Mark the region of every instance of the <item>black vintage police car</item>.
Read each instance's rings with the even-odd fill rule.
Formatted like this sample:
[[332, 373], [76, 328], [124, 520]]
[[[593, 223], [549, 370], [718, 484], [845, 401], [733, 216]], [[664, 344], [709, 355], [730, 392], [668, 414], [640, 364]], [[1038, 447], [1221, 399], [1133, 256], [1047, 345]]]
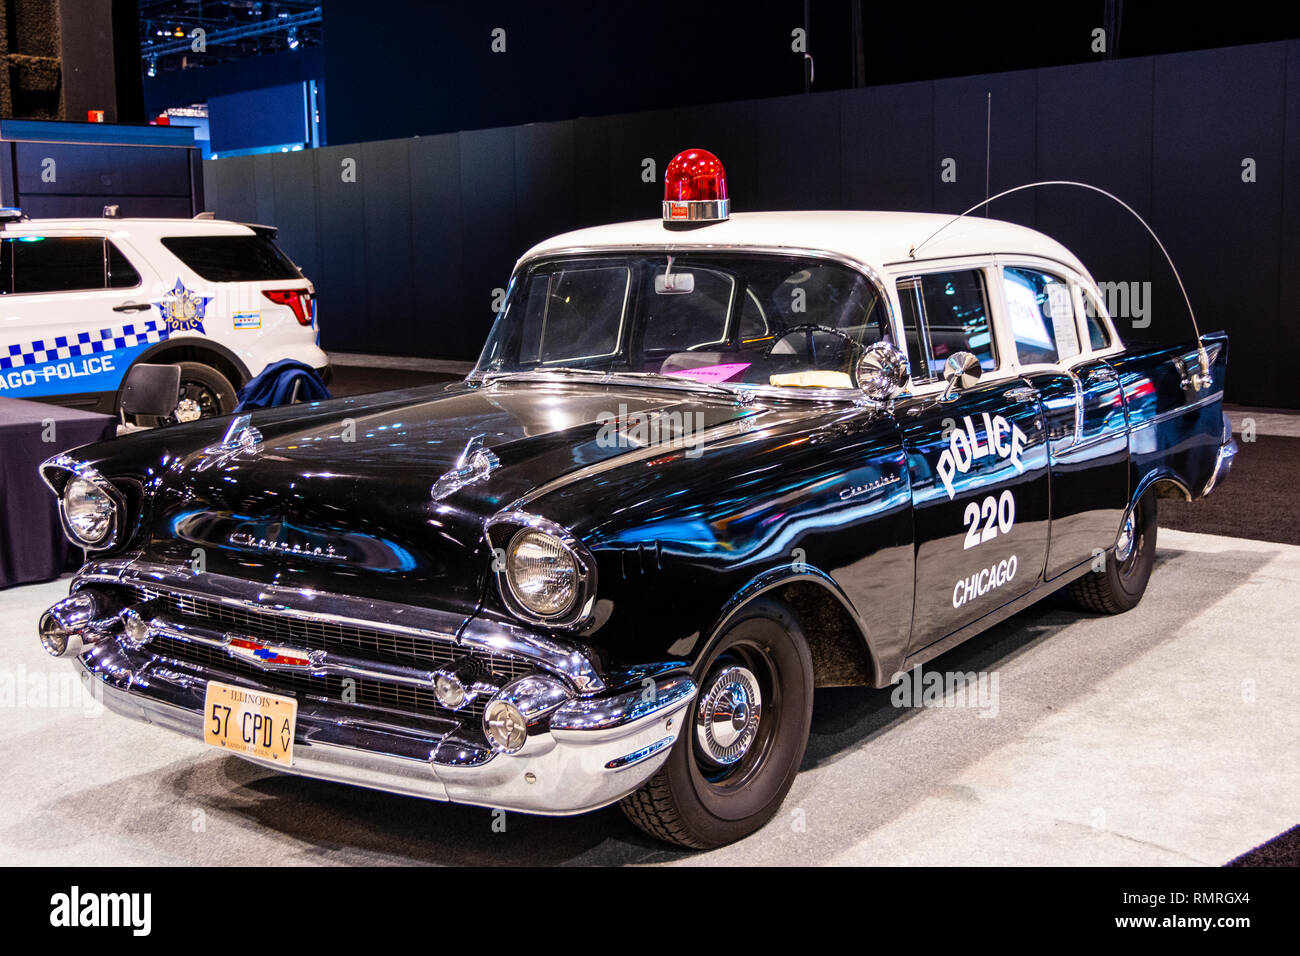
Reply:
[[463, 383], [285, 408], [157, 430], [75, 450], [43, 465], [71, 538], [91, 552], [68, 597], [43, 616], [40, 637], [51, 654], [70, 657], [110, 708], [289, 772], [418, 796], [544, 814], [576, 814], [620, 800], [631, 820], [659, 838], [693, 847], [717, 846], [752, 833], [775, 814], [801, 765], [816, 686], [881, 685], [1063, 586], [1092, 611], [1122, 612], [1139, 602], [1153, 565], [1158, 496], [1203, 497], [1225, 476], [1236, 448], [1221, 409], [1227, 340], [1216, 333], [1177, 348], [1126, 348], [1087, 270], [1067, 249], [1037, 232], [996, 220], [892, 213], [768, 213], [730, 216], [720, 165], [696, 150], [671, 166], [663, 219], [574, 232], [542, 243], [522, 257], [478, 366]]

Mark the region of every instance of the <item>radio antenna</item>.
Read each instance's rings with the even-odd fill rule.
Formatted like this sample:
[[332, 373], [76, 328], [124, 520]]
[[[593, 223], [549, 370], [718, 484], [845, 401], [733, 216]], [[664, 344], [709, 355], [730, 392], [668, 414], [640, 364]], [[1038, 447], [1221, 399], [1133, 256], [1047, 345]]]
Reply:
[[986, 219], [989, 215], [989, 211], [987, 205], [991, 200], [989, 199], [990, 181], [991, 151], [991, 91], [988, 90], [986, 104], [986, 144], [985, 213]]
[[1191, 318], [1198, 345], [1198, 354], [1202, 377], [1209, 377], [1209, 363], [1197, 320], [1183, 281], [1169, 253], [1153, 229], [1141, 215], [1129, 205], [1108, 191], [1090, 184], [1073, 181], [1054, 180], [1025, 184], [1008, 189], [984, 200], [947, 222], [909, 250], [909, 257], [915, 259], [918, 251], [951, 225], [977, 209], [1005, 196], [1025, 190], [1048, 186], [1069, 186], [1085, 189], [1102, 195], [1114, 201], [1139, 221], [1151, 237], [1168, 263], [1175, 278]]

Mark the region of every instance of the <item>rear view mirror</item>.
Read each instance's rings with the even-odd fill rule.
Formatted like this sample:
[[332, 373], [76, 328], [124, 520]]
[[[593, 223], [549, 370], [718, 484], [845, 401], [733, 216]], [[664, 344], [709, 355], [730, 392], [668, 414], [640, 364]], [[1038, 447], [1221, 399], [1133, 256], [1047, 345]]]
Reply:
[[947, 386], [941, 397], [942, 401], [951, 401], [955, 392], [973, 387], [981, 379], [982, 367], [975, 355], [967, 351], [960, 351], [951, 355], [945, 364], [943, 373]]
[[671, 294], [687, 294], [693, 292], [695, 287], [694, 274], [689, 272], [673, 273], [667, 272], [655, 276], [655, 292], [660, 295]]
[[176, 411], [180, 398], [181, 368], [176, 365], [135, 364], [128, 372], [121, 387], [119, 407], [124, 420], [130, 416], [153, 416], [160, 419], [166, 419]]

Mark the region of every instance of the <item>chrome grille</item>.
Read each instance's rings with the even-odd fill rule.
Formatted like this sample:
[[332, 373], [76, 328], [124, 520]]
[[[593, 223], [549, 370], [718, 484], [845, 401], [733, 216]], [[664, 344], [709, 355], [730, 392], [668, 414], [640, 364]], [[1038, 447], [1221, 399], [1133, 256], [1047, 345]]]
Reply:
[[183, 619], [200, 619], [208, 626], [237, 632], [274, 642], [284, 642], [312, 649], [344, 651], [359, 657], [409, 664], [440, 666], [455, 658], [453, 638], [449, 635], [440, 640], [417, 635], [392, 632], [339, 623], [243, 609], [215, 601], [186, 594], [166, 593], [159, 594], [171, 613]]
[[[346, 678], [335, 675], [322, 675], [268, 670], [232, 657], [213, 647], [167, 637], [155, 637], [148, 643], [149, 652], [176, 664], [191, 665], [195, 668], [245, 676], [270, 689], [299, 697], [310, 697], [337, 703], [344, 702], [345, 680], [353, 682], [353, 700], [347, 702], [431, 716], [448, 716], [453, 714], [438, 704], [432, 690], [367, 678]], [[480, 722], [485, 701], [480, 699], [454, 713], [457, 718], [475, 722]]]
[[[201, 628], [312, 650], [324, 650], [359, 659], [433, 670], [469, 657], [482, 660], [501, 686], [538, 668], [534, 662], [521, 657], [470, 650], [457, 645], [453, 637], [396, 632], [361, 625], [301, 617], [293, 614], [244, 608], [192, 594], [131, 585], [139, 601], [162, 601], [164, 616]], [[159, 635], [151, 638], [147, 650], [176, 663], [197, 669], [245, 676], [268, 688], [289, 694], [437, 716], [452, 716], [477, 722], [481, 717], [485, 699], [454, 712], [439, 706], [432, 689], [379, 679], [267, 669], [208, 645]], [[353, 682], [354, 700], [343, 701], [345, 679]]]

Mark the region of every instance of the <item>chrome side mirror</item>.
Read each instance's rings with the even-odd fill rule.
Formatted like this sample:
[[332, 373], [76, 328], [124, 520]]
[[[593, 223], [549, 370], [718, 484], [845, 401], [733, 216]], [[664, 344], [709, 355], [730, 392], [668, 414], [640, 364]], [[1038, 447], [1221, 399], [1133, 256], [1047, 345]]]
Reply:
[[943, 376], [948, 385], [941, 398], [942, 401], [950, 401], [955, 391], [968, 389], [977, 384], [982, 374], [982, 368], [976, 356], [966, 351], [960, 351], [950, 356], [945, 364]]
[[910, 372], [908, 360], [903, 352], [890, 343], [881, 341], [867, 347], [859, 358], [855, 368], [857, 385], [869, 399], [882, 402], [894, 398], [906, 385]]

